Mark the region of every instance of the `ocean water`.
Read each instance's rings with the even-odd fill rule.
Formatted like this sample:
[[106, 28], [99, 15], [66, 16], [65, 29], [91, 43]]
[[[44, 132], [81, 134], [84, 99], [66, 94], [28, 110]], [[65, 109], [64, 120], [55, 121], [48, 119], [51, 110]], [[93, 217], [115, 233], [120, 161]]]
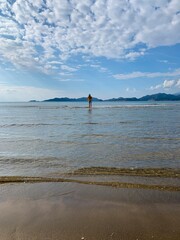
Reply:
[[130, 168], [180, 168], [180, 102], [107, 102], [93, 103], [93, 109], [89, 110], [86, 103], [62, 103], [38, 102], [36, 103], [0, 103], [0, 176], [54, 176], [57, 174], [66, 173], [84, 167], [100, 166], [107, 167]]

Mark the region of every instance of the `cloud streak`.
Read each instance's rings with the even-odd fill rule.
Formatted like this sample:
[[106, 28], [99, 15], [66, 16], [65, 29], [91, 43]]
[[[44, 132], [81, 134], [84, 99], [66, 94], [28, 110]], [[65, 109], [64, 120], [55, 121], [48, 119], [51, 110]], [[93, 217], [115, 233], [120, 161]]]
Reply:
[[[68, 58], [75, 55], [85, 55], [118, 59], [133, 59], [138, 57], [144, 55], [147, 49], [156, 47], [173, 45], [179, 43], [180, 35], [179, 27], [180, 21], [179, 13], [180, 7], [180, 0], [174, 0], [155, 1], [135, 0], [131, 1], [123, 0], [86, 0], [82, 1], [76, 0], [48, 0], [44, 1], [40, 0], [18, 0], [14, 1], [0, 1], [0, 55], [1, 61], [7, 60], [15, 65], [40, 71], [48, 72], [55, 69], [54, 66], [55, 62], [64, 62]], [[121, 74], [116, 76], [118, 79], [122, 78]], [[136, 75], [141, 77], [141, 74], [136, 73]]]
[[120, 80], [134, 79], [139, 78], [149, 78], [164, 77], [168, 77], [179, 76], [180, 74], [180, 69], [176, 69], [175, 71], [171, 72], [134, 72], [127, 74], [117, 74], [113, 75], [114, 78]]

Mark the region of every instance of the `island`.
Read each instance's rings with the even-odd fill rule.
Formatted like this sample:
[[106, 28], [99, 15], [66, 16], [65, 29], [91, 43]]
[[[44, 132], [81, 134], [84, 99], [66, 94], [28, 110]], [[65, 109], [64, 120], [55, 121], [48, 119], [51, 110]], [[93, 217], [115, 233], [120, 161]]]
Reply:
[[[157, 94], [142, 96], [144, 97], [138, 98], [134, 97], [130, 98], [118, 97], [120, 98], [113, 98], [104, 100], [94, 97], [93, 96], [93, 101], [95, 102], [112, 101], [110, 102], [125, 101], [179, 101], [180, 99], [180, 94], [171, 94], [161, 93], [157, 93]], [[60, 98], [56, 97], [51, 99], [43, 100], [43, 102], [83, 102], [87, 101], [87, 97], [75, 98], [62, 97]], [[31, 100], [31, 102], [36, 102], [36, 100]]]

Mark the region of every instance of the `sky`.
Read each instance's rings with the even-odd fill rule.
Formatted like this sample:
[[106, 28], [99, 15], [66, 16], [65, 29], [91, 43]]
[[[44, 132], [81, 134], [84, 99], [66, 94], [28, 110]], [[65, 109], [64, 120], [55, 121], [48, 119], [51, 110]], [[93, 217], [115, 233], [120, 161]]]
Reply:
[[0, 0], [0, 102], [42, 100], [57, 97], [71, 97], [75, 98], [87, 96], [90, 92], [92, 96], [104, 99], [122, 97], [139, 97], [160, 92], [176, 94], [180, 92], [180, 0]]

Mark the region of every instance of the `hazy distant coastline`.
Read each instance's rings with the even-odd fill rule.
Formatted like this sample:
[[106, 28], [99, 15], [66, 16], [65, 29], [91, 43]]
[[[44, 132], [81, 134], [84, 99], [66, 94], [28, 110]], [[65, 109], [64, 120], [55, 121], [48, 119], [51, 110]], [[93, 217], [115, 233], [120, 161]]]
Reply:
[[[156, 93], [158, 94], [148, 95], [144, 96], [140, 98], [133, 97], [131, 98], [123, 98], [125, 97], [113, 98], [104, 100], [97, 98], [93, 97], [93, 101], [97, 102], [108, 101], [116, 102], [119, 101], [179, 101], [180, 99], [180, 94], [172, 94], [160, 93]], [[56, 97], [56, 98], [44, 100], [43, 102], [83, 102], [87, 101], [87, 99], [86, 97], [76, 98], [69, 98], [65, 97], [59, 98]], [[36, 102], [36, 100], [32, 100], [29, 102]]]

